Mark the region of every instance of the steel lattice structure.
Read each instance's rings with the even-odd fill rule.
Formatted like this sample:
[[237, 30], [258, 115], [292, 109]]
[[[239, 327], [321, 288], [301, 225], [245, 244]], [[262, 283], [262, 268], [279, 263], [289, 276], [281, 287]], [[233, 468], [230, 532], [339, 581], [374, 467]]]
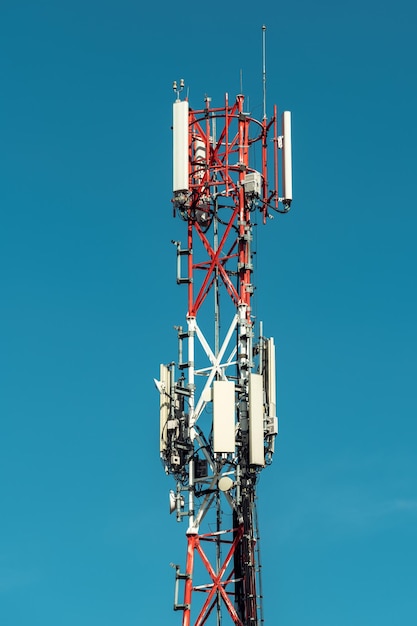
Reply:
[[[177, 283], [186, 285], [187, 295], [186, 327], [178, 327], [178, 361], [160, 366], [160, 378], [156, 382], [160, 395], [160, 453], [167, 473], [173, 475], [177, 487], [170, 494], [171, 512], [175, 512], [178, 521], [188, 520], [185, 570], [176, 565], [174, 610], [182, 612], [182, 626], [218, 624], [228, 621], [239, 626], [257, 626], [263, 623], [259, 547], [256, 512], [256, 489], [259, 473], [271, 462], [277, 433], [274, 339], [263, 336], [262, 324], [257, 324], [252, 312], [253, 284], [253, 230], [259, 216], [264, 224], [272, 211], [288, 212], [292, 199], [291, 176], [291, 121], [289, 112], [284, 111], [279, 135], [276, 105], [271, 119], [256, 120], [245, 109], [245, 98], [240, 93], [231, 104], [226, 94], [223, 107], [213, 108], [209, 97], [201, 110], [193, 110], [186, 99], [179, 98], [184, 84], [182, 80], [179, 87], [174, 83], [177, 98], [173, 106], [174, 180], [173, 215], [185, 222], [186, 246], [177, 241]], [[271, 153], [273, 160], [272, 186], [268, 180], [268, 158]], [[282, 169], [282, 198], [278, 191], [278, 171]], [[253, 160], [259, 160], [260, 170], [251, 167]]]

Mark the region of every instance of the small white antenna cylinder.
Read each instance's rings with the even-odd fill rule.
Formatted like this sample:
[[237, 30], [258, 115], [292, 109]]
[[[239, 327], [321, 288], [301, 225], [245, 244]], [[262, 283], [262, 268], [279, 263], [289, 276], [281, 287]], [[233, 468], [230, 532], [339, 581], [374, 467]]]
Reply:
[[173, 193], [188, 191], [189, 187], [188, 156], [188, 120], [189, 106], [187, 101], [176, 100], [173, 105]]
[[285, 205], [290, 206], [292, 199], [292, 157], [291, 134], [291, 112], [285, 110], [282, 115], [282, 123], [283, 143], [282, 150], [283, 148], [282, 161], [283, 195], [283, 202]]
[[204, 141], [200, 138], [196, 138], [193, 143], [194, 151], [194, 168], [193, 175], [195, 182], [200, 183], [204, 175], [205, 170], [206, 156], [206, 146]]

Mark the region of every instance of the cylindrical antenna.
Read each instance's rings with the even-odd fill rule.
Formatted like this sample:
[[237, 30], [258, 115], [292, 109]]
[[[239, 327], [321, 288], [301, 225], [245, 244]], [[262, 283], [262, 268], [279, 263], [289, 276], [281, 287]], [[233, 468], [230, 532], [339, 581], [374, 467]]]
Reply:
[[266, 119], [266, 27], [264, 24], [262, 27], [262, 69], [263, 91], [263, 118]]

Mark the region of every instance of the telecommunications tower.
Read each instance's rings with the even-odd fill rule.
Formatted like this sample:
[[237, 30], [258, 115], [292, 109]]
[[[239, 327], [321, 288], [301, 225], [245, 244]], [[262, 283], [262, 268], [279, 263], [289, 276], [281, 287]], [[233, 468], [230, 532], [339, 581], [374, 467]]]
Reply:
[[[173, 215], [184, 222], [184, 244], [176, 240], [177, 283], [184, 286], [187, 302], [185, 325], [176, 327], [178, 338], [178, 361], [160, 365], [160, 377], [155, 382], [160, 394], [160, 453], [166, 472], [175, 478], [175, 488], [170, 491], [170, 509], [179, 521], [186, 521], [186, 557], [184, 566], [175, 565], [174, 610], [180, 613], [182, 626], [224, 625], [259, 626], [263, 623], [260, 553], [256, 511], [257, 480], [262, 470], [271, 463], [278, 426], [276, 407], [275, 352], [274, 339], [263, 334], [263, 325], [254, 318], [252, 303], [254, 290], [253, 265], [253, 237], [258, 219], [265, 224], [273, 212], [289, 212], [292, 198], [291, 149], [291, 114], [285, 110], [279, 126], [276, 105], [269, 120], [266, 115], [264, 70], [264, 108], [262, 120], [257, 120], [245, 109], [245, 97], [240, 93], [231, 103], [226, 93], [224, 104], [216, 108], [207, 96], [201, 109], [192, 109], [187, 98], [181, 98], [185, 81], [173, 85], [176, 96], [173, 107]], [[271, 176], [267, 162], [272, 155]]]

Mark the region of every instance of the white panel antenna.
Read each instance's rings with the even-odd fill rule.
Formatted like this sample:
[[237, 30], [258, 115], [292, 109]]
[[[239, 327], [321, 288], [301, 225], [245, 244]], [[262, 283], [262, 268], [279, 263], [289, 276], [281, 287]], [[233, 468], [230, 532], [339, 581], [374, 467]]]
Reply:
[[264, 414], [263, 391], [263, 375], [251, 373], [249, 376], [249, 387], [248, 391], [249, 395], [249, 461], [250, 465], [265, 466], [264, 438]]
[[276, 364], [274, 339], [272, 337], [266, 341], [265, 384], [266, 400], [268, 408], [268, 412], [266, 418], [266, 436], [268, 453], [273, 454], [275, 449], [275, 438], [278, 433], [278, 418], [276, 414], [276, 406], [277, 402], [276, 395]]
[[187, 192], [189, 188], [188, 145], [188, 124], [189, 106], [187, 101], [176, 100], [173, 105], [173, 190], [174, 194], [181, 192]]
[[283, 144], [282, 148], [283, 152], [282, 157], [282, 163], [283, 195], [283, 203], [289, 207], [291, 205], [292, 197], [292, 157], [291, 134], [291, 111], [284, 111], [282, 115], [281, 125], [283, 136]]
[[213, 451], [216, 453], [235, 453], [235, 416], [236, 412], [235, 405], [235, 384], [231, 381], [213, 381]]
[[267, 399], [269, 408], [268, 413], [270, 417], [276, 417], [276, 369], [275, 346], [273, 337], [267, 340], [267, 347], [266, 345], [267, 353]]

